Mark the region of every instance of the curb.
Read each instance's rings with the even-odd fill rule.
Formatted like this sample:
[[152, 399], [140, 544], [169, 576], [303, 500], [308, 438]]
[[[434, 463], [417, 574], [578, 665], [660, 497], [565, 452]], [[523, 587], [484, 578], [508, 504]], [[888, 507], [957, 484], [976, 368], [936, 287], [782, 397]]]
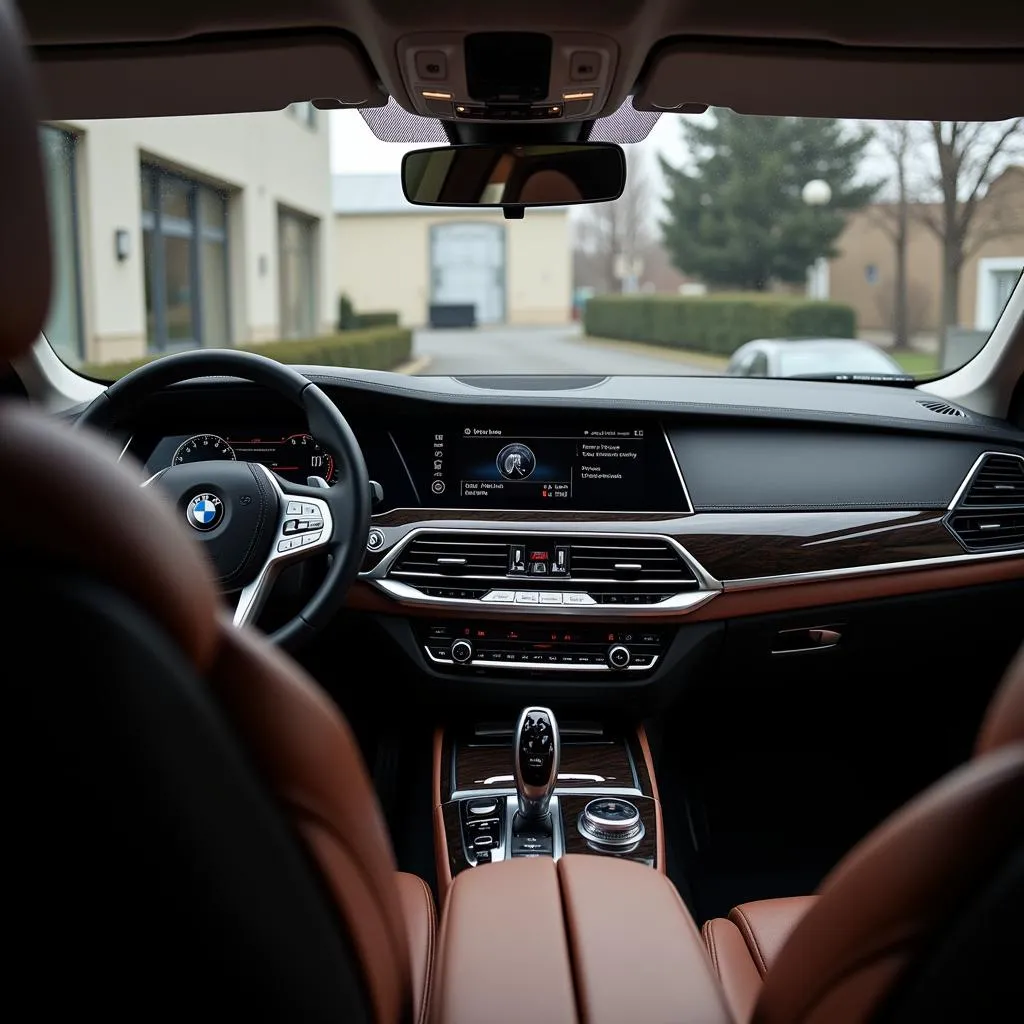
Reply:
[[421, 373], [429, 367], [432, 361], [432, 357], [428, 355], [424, 355], [408, 361], [394, 368], [393, 372], [398, 374], [411, 375], [416, 375]]

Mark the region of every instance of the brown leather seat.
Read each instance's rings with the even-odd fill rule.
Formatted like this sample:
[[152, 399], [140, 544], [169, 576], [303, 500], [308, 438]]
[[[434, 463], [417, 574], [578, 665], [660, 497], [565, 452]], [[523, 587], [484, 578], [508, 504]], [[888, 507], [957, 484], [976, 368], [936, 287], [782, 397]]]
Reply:
[[[19, 956], [9, 971], [37, 1005], [145, 1019], [230, 1014], [232, 1019], [421, 1021], [425, 1018], [435, 939], [435, 901], [423, 880], [397, 871], [386, 828], [355, 740], [334, 704], [296, 664], [253, 632], [234, 629], [224, 615], [209, 565], [178, 519], [103, 439], [86, 436], [13, 400], [0, 404], [0, 564], [8, 598], [1, 626], [9, 748], [25, 770], [9, 789], [5, 817], [19, 899], [11, 903], [10, 937], [20, 937]], [[8, 1], [0, 0], [0, 223], [0, 366], [29, 349], [42, 327], [50, 292], [47, 221], [31, 80]]]
[[709, 920], [702, 929], [705, 942], [737, 1021], [842, 1023], [889, 1017], [902, 1020], [994, 1019], [1020, 1000], [1007, 995], [1016, 985], [1016, 969], [1008, 965], [1008, 952], [1021, 947], [1011, 931], [1024, 903], [1024, 654], [1022, 648], [990, 706], [971, 761], [931, 787], [868, 836], [828, 876], [815, 897], [751, 902], [732, 909], [728, 919]]

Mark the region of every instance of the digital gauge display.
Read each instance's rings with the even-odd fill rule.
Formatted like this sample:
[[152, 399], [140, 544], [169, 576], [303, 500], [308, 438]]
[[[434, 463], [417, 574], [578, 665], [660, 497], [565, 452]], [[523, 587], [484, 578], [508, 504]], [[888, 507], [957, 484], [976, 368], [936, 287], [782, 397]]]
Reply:
[[320, 477], [332, 484], [335, 477], [334, 457], [308, 433], [299, 433], [283, 437], [226, 438], [216, 434], [198, 434], [187, 438], [178, 445], [172, 457], [171, 465], [212, 460], [234, 460], [260, 463], [291, 483], [306, 484], [310, 476]]

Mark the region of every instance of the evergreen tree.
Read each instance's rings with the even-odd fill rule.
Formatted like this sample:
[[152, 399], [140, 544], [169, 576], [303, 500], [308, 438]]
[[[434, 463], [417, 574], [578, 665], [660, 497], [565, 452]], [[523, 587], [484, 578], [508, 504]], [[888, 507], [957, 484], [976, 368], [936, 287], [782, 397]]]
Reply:
[[[797, 284], [805, 281], [807, 269], [817, 258], [835, 255], [833, 244], [842, 231], [847, 213], [869, 203], [879, 185], [856, 180], [869, 134], [835, 119], [747, 116], [719, 108], [710, 124], [704, 119], [683, 121], [683, 134], [692, 158], [688, 166], [676, 167], [661, 157], [661, 165], [669, 190], [662, 230], [664, 243], [679, 271], [699, 278], [711, 286], [763, 291], [773, 281]], [[831, 200], [824, 206], [810, 206], [802, 200], [803, 185], [814, 179], [822, 179], [831, 187]]]

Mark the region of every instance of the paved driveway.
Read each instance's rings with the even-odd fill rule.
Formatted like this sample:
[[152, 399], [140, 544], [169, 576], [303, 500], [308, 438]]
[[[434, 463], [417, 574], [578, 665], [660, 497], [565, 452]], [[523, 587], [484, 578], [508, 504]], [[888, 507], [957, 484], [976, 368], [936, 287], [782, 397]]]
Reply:
[[422, 329], [415, 332], [413, 358], [430, 357], [429, 365], [421, 372], [440, 375], [500, 374], [595, 374], [704, 375], [721, 371], [694, 364], [668, 350], [663, 353], [649, 346], [633, 347], [629, 345], [602, 341], [590, 341], [582, 337], [578, 326], [554, 327], [493, 327], [459, 330], [438, 330]]

